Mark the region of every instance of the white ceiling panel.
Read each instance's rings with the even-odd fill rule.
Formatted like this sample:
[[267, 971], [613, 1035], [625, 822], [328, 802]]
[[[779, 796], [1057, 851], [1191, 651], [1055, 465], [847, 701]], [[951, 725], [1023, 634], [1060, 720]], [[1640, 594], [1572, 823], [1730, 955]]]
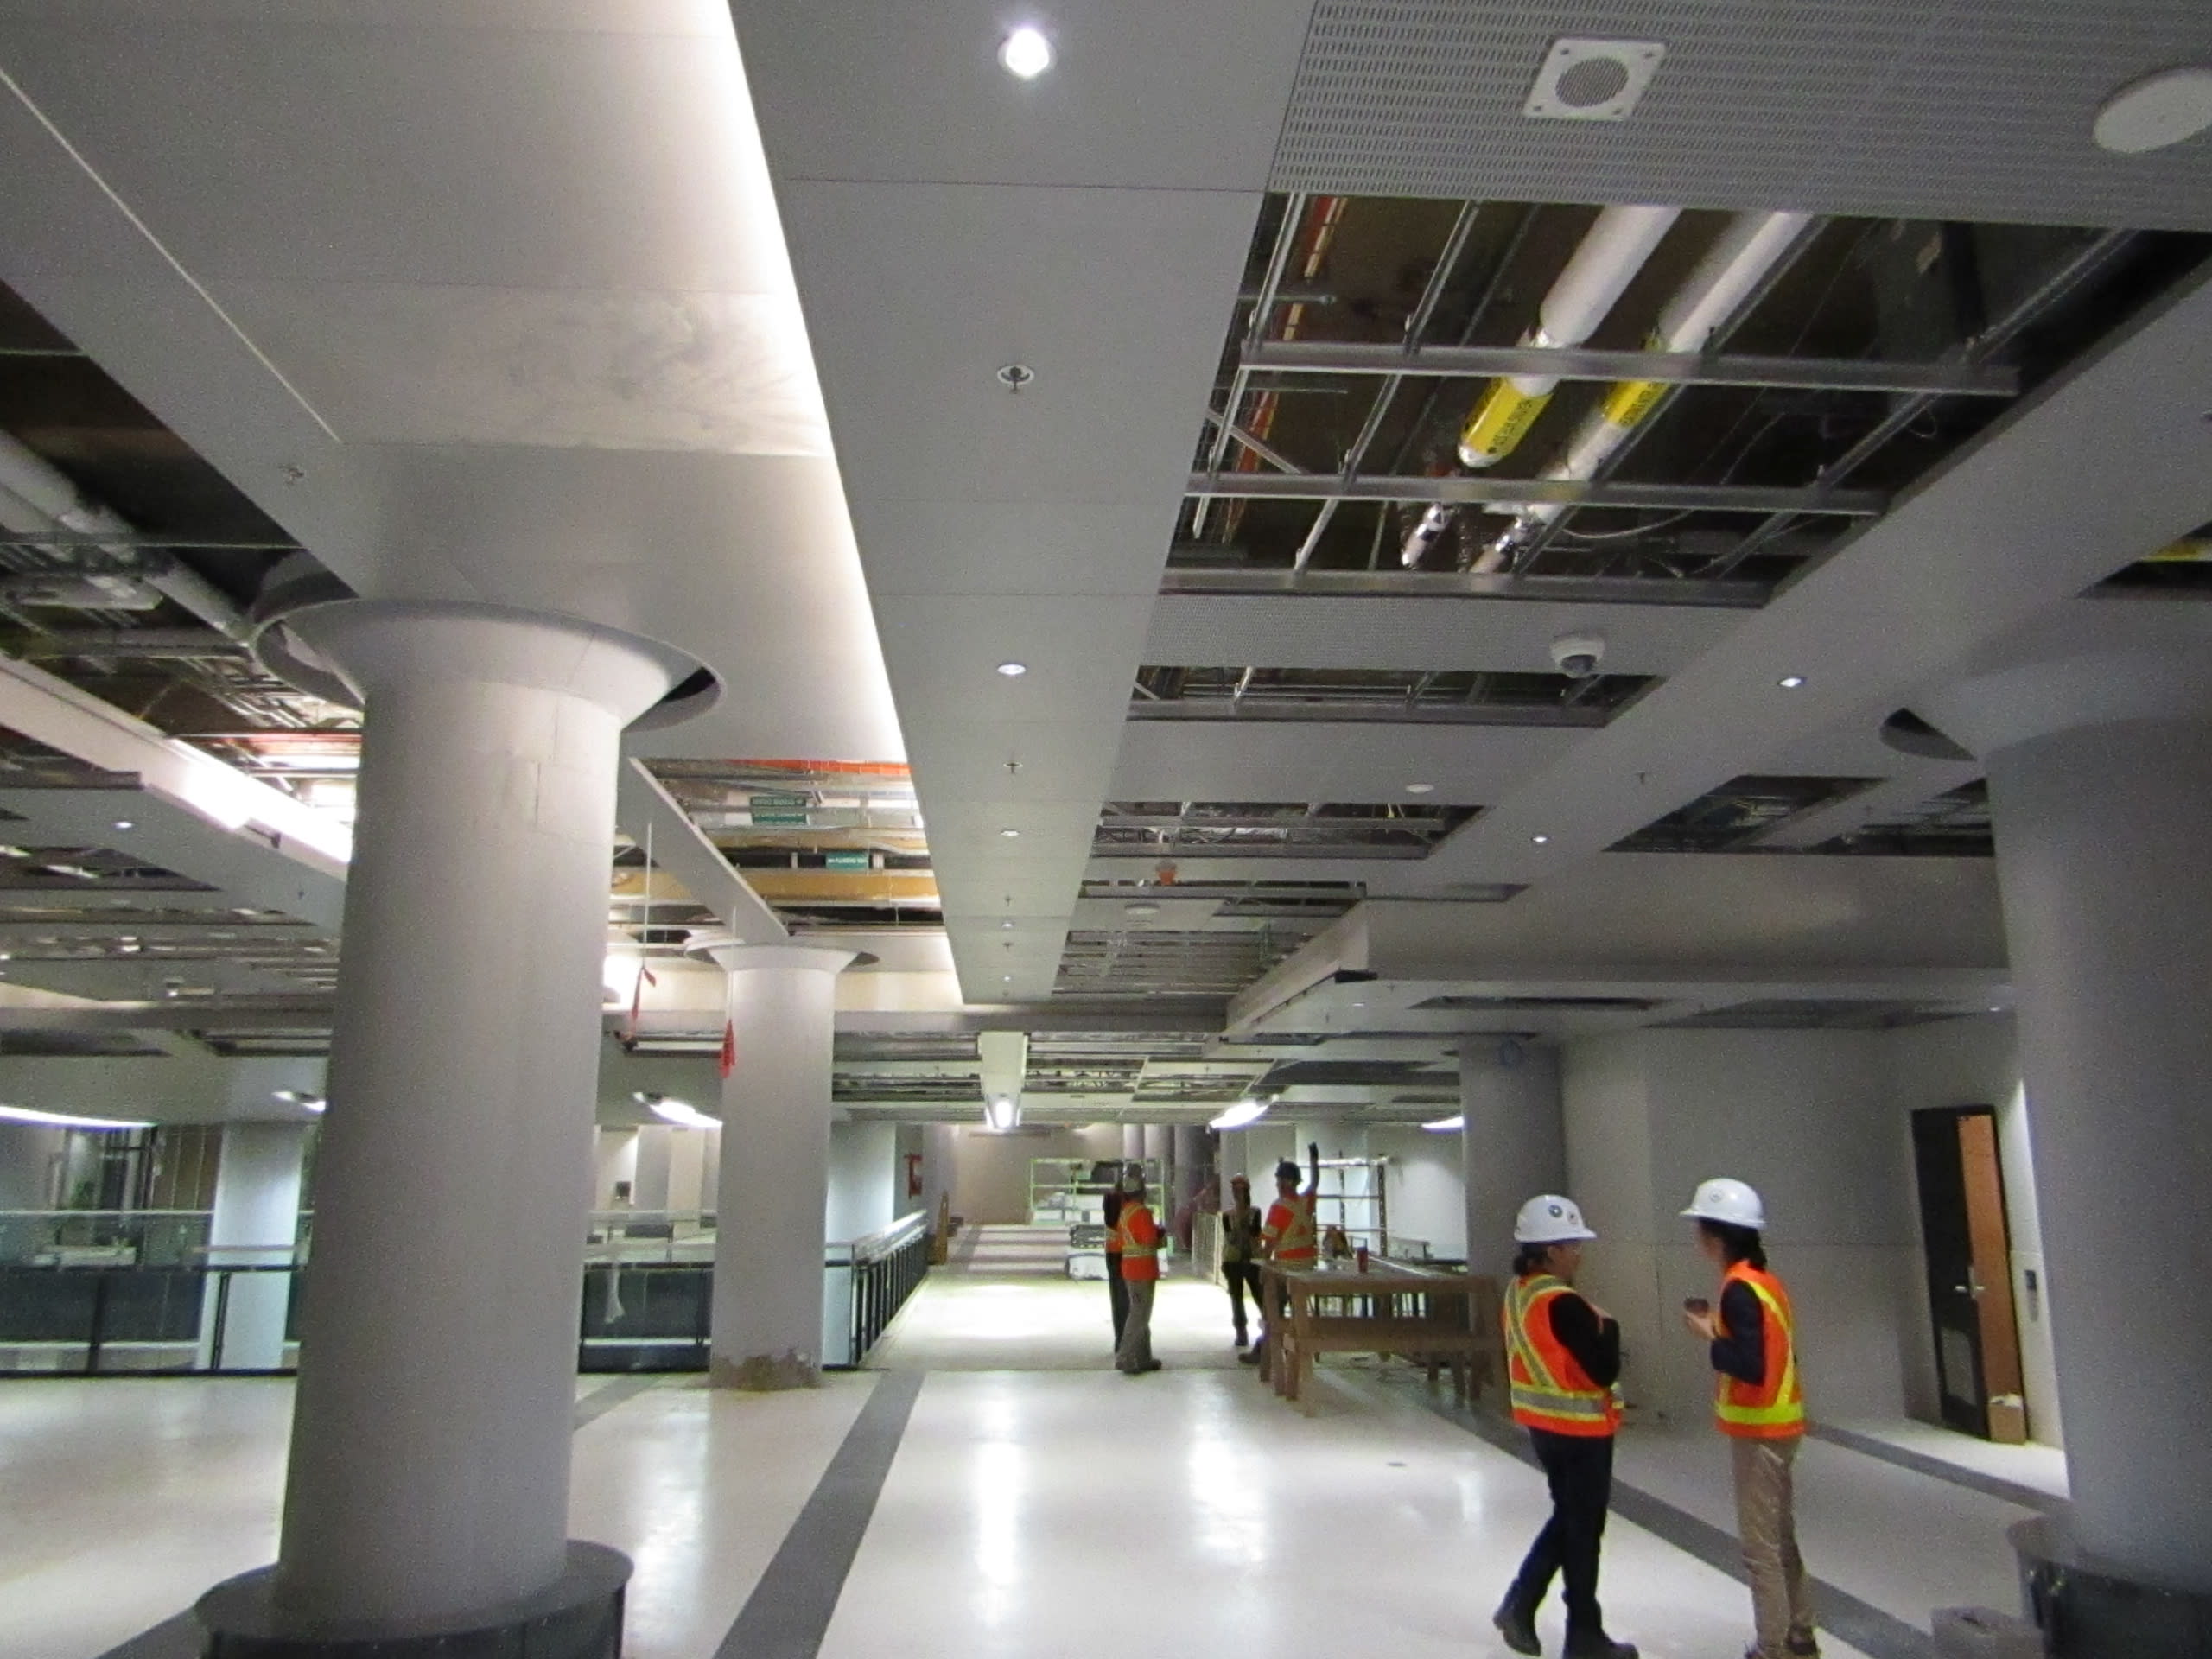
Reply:
[[[1314, 723], [1268, 721], [1132, 721], [1127, 725], [1113, 778], [1113, 798], [1489, 804], [1590, 736], [1586, 730], [1558, 728]], [[1415, 797], [1403, 787], [1411, 782], [1433, 782], [1435, 791]]]
[[[945, 0], [922, 5], [874, 0], [737, 0], [734, 7], [779, 175], [788, 177], [1258, 190], [1266, 179], [1313, 0], [1219, 0], [1200, 7], [1170, 0], [1009, 8], [995, 0]], [[1013, 79], [995, 60], [1000, 39], [1017, 22], [1039, 26], [1054, 42], [1057, 60], [1050, 73], [1027, 84]], [[823, 97], [824, 75], [835, 75], [836, 97]]]
[[178, 259], [203, 280], [428, 283], [720, 292], [772, 290], [780, 282], [780, 247], [757, 229], [771, 211], [764, 168], [745, 131], [746, 90], [734, 53], [687, 35], [428, 27], [358, 29], [268, 21], [213, 24], [167, 16], [100, 22], [73, 16], [66, 21], [0, 24], [0, 54], [13, 78]]
[[855, 530], [868, 551], [869, 588], [881, 600], [901, 600], [911, 595], [968, 594], [1111, 596], [1141, 601], [1147, 608], [1159, 583], [1160, 557], [1176, 512], [1174, 501], [1062, 503], [891, 499], [863, 495], [852, 504]]
[[1665, 605], [1605, 605], [1514, 600], [1167, 594], [1159, 599], [1146, 645], [1146, 662], [1158, 664], [1389, 670], [1553, 672], [1548, 643], [1565, 633], [1595, 633], [1605, 639], [1605, 672], [1666, 675], [1726, 638], [1750, 613], [1741, 609]]

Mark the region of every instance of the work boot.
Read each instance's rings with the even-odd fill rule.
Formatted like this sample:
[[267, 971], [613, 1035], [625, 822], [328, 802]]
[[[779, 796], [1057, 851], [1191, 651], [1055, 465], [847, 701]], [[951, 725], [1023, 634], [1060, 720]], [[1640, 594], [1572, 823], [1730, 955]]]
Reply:
[[1541, 1654], [1541, 1646], [1534, 1624], [1533, 1610], [1524, 1608], [1510, 1595], [1493, 1614], [1492, 1621], [1505, 1645], [1516, 1653], [1535, 1658]]
[[1243, 1351], [1248, 1345], [1249, 1338], [1246, 1330], [1240, 1327], [1235, 1332], [1233, 1347]]
[[1570, 1637], [1564, 1650], [1565, 1659], [1638, 1659], [1638, 1649], [1632, 1644], [1614, 1640], [1601, 1633], [1594, 1637]]
[[1808, 1626], [1793, 1629], [1788, 1634], [1785, 1643], [1786, 1652], [1796, 1659], [1818, 1659], [1821, 1651], [1812, 1628]]

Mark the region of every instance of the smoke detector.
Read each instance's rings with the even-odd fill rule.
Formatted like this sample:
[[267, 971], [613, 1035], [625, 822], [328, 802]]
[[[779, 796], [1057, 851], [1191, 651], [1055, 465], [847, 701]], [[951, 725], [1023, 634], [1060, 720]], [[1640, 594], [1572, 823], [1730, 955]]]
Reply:
[[1637, 107], [1665, 54], [1665, 45], [1656, 41], [1563, 36], [1554, 41], [1547, 52], [1522, 111], [1530, 118], [1615, 122], [1624, 120]]

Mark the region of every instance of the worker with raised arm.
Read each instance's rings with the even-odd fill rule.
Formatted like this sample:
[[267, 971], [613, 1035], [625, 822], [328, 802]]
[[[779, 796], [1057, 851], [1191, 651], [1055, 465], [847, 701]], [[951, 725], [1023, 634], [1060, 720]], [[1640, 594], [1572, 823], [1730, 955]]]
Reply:
[[1619, 1422], [1620, 1329], [1617, 1322], [1573, 1287], [1586, 1244], [1596, 1238], [1572, 1199], [1544, 1193], [1525, 1202], [1516, 1217], [1514, 1274], [1502, 1312], [1511, 1415], [1528, 1432], [1552, 1499], [1552, 1514], [1530, 1548], [1492, 1620], [1506, 1645], [1519, 1655], [1541, 1654], [1535, 1618], [1555, 1575], [1562, 1578], [1567, 1613], [1565, 1659], [1637, 1659], [1637, 1649], [1606, 1635], [1597, 1592], [1602, 1537], [1610, 1504], [1615, 1434]]
[[1766, 1217], [1758, 1192], [1739, 1180], [1719, 1177], [1700, 1184], [1683, 1216], [1696, 1222], [1700, 1247], [1722, 1272], [1718, 1309], [1700, 1298], [1685, 1302], [1684, 1323], [1707, 1344], [1717, 1378], [1716, 1424], [1731, 1443], [1741, 1548], [1753, 1598], [1756, 1639], [1745, 1659], [1808, 1659], [1818, 1653], [1808, 1585], [1795, 1529], [1793, 1467], [1806, 1422], [1793, 1307], [1783, 1282], [1769, 1270], [1761, 1237]]

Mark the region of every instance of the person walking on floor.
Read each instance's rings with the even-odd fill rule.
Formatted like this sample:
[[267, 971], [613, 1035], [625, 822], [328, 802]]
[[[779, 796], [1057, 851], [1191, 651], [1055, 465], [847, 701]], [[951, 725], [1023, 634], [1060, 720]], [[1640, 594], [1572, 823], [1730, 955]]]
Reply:
[[1563, 1578], [1567, 1611], [1566, 1659], [1637, 1659], [1637, 1649], [1606, 1635], [1597, 1592], [1602, 1537], [1610, 1504], [1615, 1433], [1621, 1416], [1616, 1387], [1621, 1367], [1620, 1326], [1573, 1287], [1586, 1243], [1596, 1238], [1571, 1199], [1546, 1193], [1528, 1200], [1516, 1215], [1514, 1236], [1517, 1249], [1502, 1317], [1512, 1418], [1527, 1429], [1550, 1492], [1553, 1513], [1530, 1548], [1492, 1623], [1514, 1652], [1534, 1656], [1542, 1652], [1534, 1620], [1555, 1575]]
[[1255, 1310], [1260, 1301], [1258, 1263], [1262, 1245], [1262, 1217], [1252, 1202], [1248, 1178], [1240, 1174], [1231, 1178], [1231, 1203], [1222, 1210], [1220, 1217], [1223, 1232], [1222, 1268], [1231, 1304], [1235, 1348], [1243, 1351], [1249, 1344], [1245, 1295], [1249, 1290]]
[[1122, 1201], [1120, 1187], [1123, 1177], [1116, 1166], [1116, 1173], [1102, 1202], [1103, 1217], [1105, 1231], [1103, 1249], [1112, 1322], [1115, 1351], [1118, 1353], [1125, 1330], [1128, 1308], [1128, 1293], [1122, 1271], [1122, 1236], [1118, 1221]]
[[[1311, 1180], [1304, 1192], [1300, 1192], [1300, 1173], [1298, 1164], [1287, 1159], [1279, 1162], [1274, 1172], [1278, 1197], [1268, 1211], [1262, 1227], [1262, 1260], [1292, 1270], [1312, 1267], [1319, 1261], [1319, 1238], [1316, 1209], [1319, 1183], [1319, 1154], [1317, 1143], [1309, 1143]], [[1279, 1283], [1271, 1305], [1262, 1306], [1263, 1330], [1260, 1343], [1239, 1358], [1244, 1363], [1260, 1365], [1264, 1377], [1269, 1330], [1280, 1324], [1287, 1310]]]
[[1707, 1343], [1717, 1377], [1716, 1425], [1731, 1443], [1741, 1548], [1752, 1592], [1756, 1639], [1745, 1659], [1808, 1659], [1818, 1653], [1808, 1580], [1796, 1535], [1792, 1468], [1807, 1421], [1797, 1361], [1794, 1312], [1784, 1286], [1769, 1269], [1760, 1236], [1766, 1218], [1759, 1194], [1741, 1181], [1719, 1177], [1702, 1183], [1683, 1215], [1696, 1222], [1700, 1249], [1723, 1271], [1718, 1309], [1699, 1298], [1685, 1303], [1685, 1324]]
[[1122, 1238], [1121, 1268], [1128, 1295], [1128, 1313], [1116, 1360], [1116, 1369], [1126, 1375], [1138, 1375], [1162, 1369], [1151, 1350], [1150, 1327], [1156, 1284], [1159, 1277], [1161, 1231], [1146, 1200], [1146, 1188], [1141, 1174], [1132, 1173], [1124, 1179], [1118, 1220]]

